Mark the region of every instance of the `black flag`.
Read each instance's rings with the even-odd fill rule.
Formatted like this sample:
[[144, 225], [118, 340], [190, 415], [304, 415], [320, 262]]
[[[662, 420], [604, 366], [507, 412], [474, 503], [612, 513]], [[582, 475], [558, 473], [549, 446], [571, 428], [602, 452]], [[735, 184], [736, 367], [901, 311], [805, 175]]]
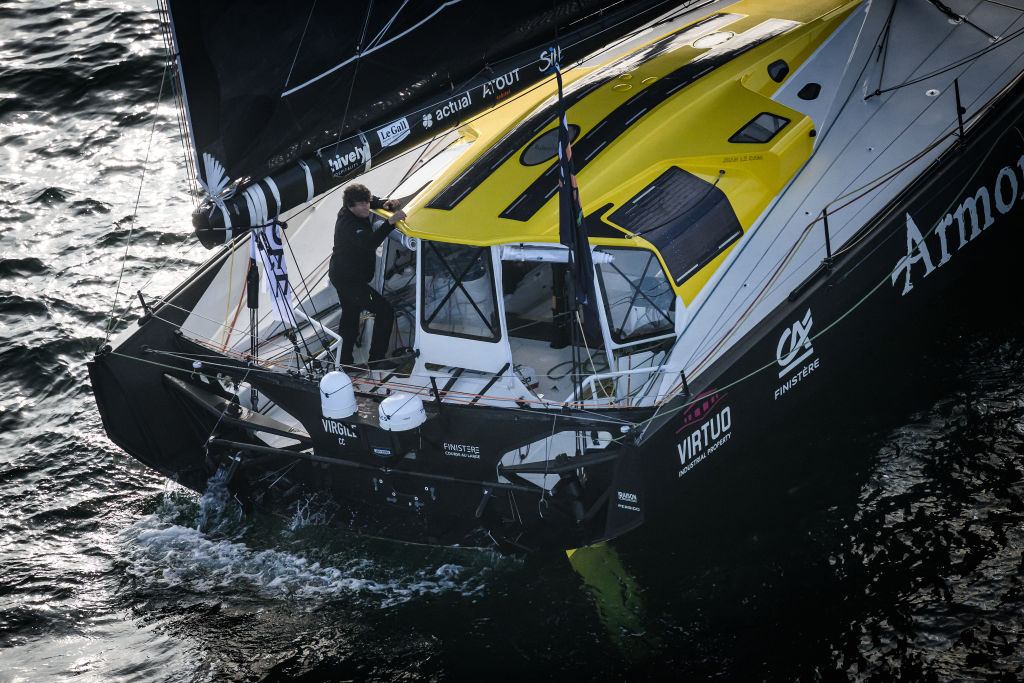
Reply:
[[594, 271], [587, 232], [572, 160], [571, 137], [564, 108], [562, 79], [558, 63], [552, 53], [552, 60], [558, 87], [559, 137], [558, 147], [559, 163], [559, 196], [560, 200], [559, 221], [559, 242], [569, 248], [577, 304], [586, 305], [594, 300]]

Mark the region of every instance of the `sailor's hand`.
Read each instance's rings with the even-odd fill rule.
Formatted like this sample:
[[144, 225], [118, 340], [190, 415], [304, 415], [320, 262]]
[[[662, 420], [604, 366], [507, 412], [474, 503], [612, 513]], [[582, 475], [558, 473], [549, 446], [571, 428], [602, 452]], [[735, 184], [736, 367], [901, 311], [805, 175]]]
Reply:
[[382, 208], [389, 211], [396, 211], [401, 208], [401, 202], [396, 199], [388, 199], [382, 204]]
[[406, 219], [406, 213], [400, 209], [396, 209], [392, 215], [387, 219], [389, 224], [393, 225], [397, 223], [398, 221], [402, 221]]

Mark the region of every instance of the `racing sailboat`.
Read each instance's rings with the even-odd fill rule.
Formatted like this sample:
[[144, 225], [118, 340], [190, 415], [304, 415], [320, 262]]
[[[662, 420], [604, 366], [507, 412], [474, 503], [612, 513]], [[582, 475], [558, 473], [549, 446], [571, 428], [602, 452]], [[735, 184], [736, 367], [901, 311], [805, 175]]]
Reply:
[[[364, 10], [299, 3], [273, 16], [246, 11], [241, 3], [167, 2], [167, 35], [194, 181], [205, 199], [192, 218], [198, 239], [216, 252], [169, 295], [140, 295], [141, 316], [99, 350], [88, 366], [106, 431], [119, 448], [199, 492], [218, 470], [245, 507], [285, 514], [314, 492], [337, 505], [333, 524], [356, 532], [418, 543], [495, 547], [506, 552], [575, 548], [611, 539], [670, 514], [688, 486], [700, 486], [703, 473], [754, 458], [761, 433], [791, 418], [796, 401], [824, 397], [844, 359], [883, 343], [886, 328], [943, 302], [944, 292], [971, 286], [972, 274], [1019, 245], [1024, 185], [1024, 2], [872, 0], [518, 3], [500, 15], [473, 1], [371, 3]], [[397, 311], [388, 370], [367, 360], [372, 317], [362, 321], [353, 365], [340, 363], [340, 304], [327, 272], [342, 186], [354, 179], [403, 202], [406, 218], [379, 249], [374, 283]]]

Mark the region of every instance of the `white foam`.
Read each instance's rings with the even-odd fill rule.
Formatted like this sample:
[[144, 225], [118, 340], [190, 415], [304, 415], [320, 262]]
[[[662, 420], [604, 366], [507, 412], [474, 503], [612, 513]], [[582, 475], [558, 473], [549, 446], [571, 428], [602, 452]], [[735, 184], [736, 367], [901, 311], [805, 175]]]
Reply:
[[[405, 566], [395, 566], [360, 556], [365, 551], [349, 549], [329, 556], [330, 566], [306, 558], [304, 550], [253, 549], [240, 539], [252, 529], [226, 488], [227, 473], [220, 471], [209, 480], [206, 493], [197, 502], [176, 485], [165, 490], [156, 513], [143, 518], [120, 534], [127, 562], [126, 574], [146, 588], [157, 590], [171, 588], [201, 592], [220, 590], [253, 592], [263, 598], [301, 600], [307, 605], [345, 595], [357, 595], [377, 599], [385, 607], [411, 600], [419, 596], [443, 593], [474, 595], [482, 591], [497, 562], [506, 562], [490, 552], [471, 553], [469, 567], [447, 561], [437, 566], [424, 566], [422, 554]], [[260, 539], [279, 546], [296, 542], [290, 532], [303, 527], [327, 525], [333, 518], [338, 505], [313, 495], [299, 503], [283, 538]], [[319, 555], [323, 549], [318, 545], [307, 552]]]
[[354, 594], [379, 599], [382, 607], [398, 604], [420, 596], [452, 592], [471, 596], [482, 591], [492, 571], [490, 566], [468, 567], [448, 562], [435, 567], [385, 567], [369, 559], [337, 557], [337, 566], [326, 566], [297, 554], [276, 549], [256, 550], [240, 541], [210, 538], [200, 530], [166, 522], [153, 515], [142, 519], [122, 533], [121, 540], [126, 549], [127, 561], [126, 574], [144, 586], [157, 590], [171, 588], [202, 592], [214, 590], [251, 591], [263, 598], [301, 600], [306, 603]]

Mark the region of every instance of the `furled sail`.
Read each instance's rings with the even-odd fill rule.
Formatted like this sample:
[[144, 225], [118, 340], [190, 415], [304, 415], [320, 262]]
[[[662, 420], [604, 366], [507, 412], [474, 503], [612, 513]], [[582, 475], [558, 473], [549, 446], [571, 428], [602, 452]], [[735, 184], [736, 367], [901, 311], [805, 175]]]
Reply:
[[560, 47], [563, 63], [580, 58], [666, 10], [666, 0], [525, 0], [499, 8], [484, 0], [368, 0], [340, 3], [301, 0], [260, 10], [241, 0], [203, 4], [194, 0], [166, 0], [168, 37], [175, 59], [180, 103], [186, 120], [195, 174], [208, 199], [193, 217], [200, 238], [207, 247], [225, 242], [240, 230], [266, 223], [269, 219], [394, 156], [541, 80], [550, 66], [548, 46]]

